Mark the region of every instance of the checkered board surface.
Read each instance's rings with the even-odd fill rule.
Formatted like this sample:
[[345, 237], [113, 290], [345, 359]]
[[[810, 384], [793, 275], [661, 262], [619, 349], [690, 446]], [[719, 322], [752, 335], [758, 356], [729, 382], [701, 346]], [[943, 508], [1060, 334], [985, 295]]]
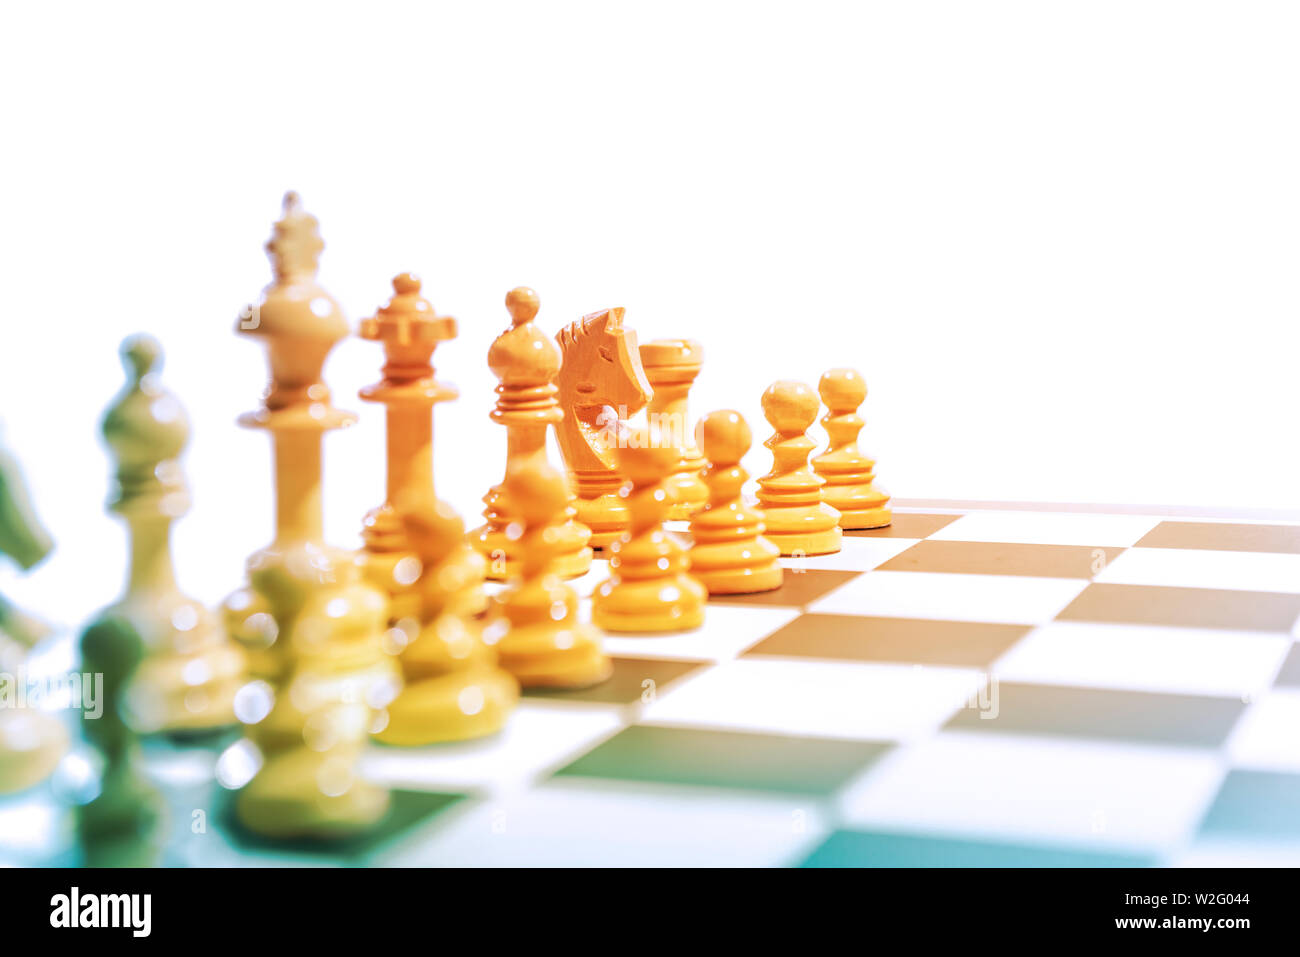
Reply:
[[[577, 692], [528, 693], [504, 732], [492, 740], [419, 749], [372, 748], [364, 773], [395, 788], [394, 820], [366, 839], [328, 848], [253, 845], [219, 827], [192, 834], [192, 809], [210, 806], [215, 750], [150, 745], [148, 763], [173, 800], [175, 832], [165, 864], [542, 865], [1071, 865], [1300, 864], [1300, 526], [1083, 512], [899, 510], [889, 529], [847, 533], [840, 554], [787, 561], [786, 584], [777, 592], [711, 601], [702, 629], [672, 636], [607, 636], [615, 676], [600, 686]], [[585, 597], [608, 572], [600, 562], [576, 587]]]

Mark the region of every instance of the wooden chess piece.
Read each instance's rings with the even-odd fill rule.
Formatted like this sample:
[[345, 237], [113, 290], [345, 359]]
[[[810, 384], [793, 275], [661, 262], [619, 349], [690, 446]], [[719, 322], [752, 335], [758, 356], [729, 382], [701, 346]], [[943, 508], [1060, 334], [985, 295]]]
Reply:
[[624, 429], [624, 421], [644, 407], [653, 393], [641, 364], [634, 331], [623, 326], [624, 309], [616, 308], [588, 315], [561, 330], [557, 337], [563, 357], [558, 379], [560, 404], [565, 416], [556, 433], [576, 494], [576, 519], [591, 530], [590, 547], [603, 550], [623, 535], [630, 525], [626, 502], [619, 494], [627, 479], [620, 473], [614, 453]]
[[702, 366], [703, 351], [699, 343], [690, 339], [653, 340], [639, 347], [641, 362], [653, 391], [647, 410], [650, 425], [664, 434], [672, 436], [672, 442], [683, 449], [682, 458], [665, 485], [673, 501], [668, 516], [669, 520], [686, 520], [708, 500], [708, 490], [699, 475], [707, 463], [693, 439], [694, 431], [688, 415], [688, 394]]
[[[527, 461], [546, 461], [546, 440], [548, 429], [564, 420], [555, 383], [561, 367], [561, 352], [534, 322], [540, 304], [534, 290], [521, 286], [510, 291], [505, 300], [513, 325], [494, 341], [488, 355], [489, 365], [499, 382], [492, 420], [507, 427], [507, 452], [506, 473]], [[471, 543], [489, 562], [488, 578], [502, 582], [513, 576], [513, 565], [519, 561], [518, 540], [506, 534], [515, 517], [506, 510], [502, 484], [495, 485], [484, 497], [486, 524], [471, 533]], [[566, 578], [579, 577], [591, 569], [590, 529], [570, 518], [558, 531], [565, 548], [557, 560], [557, 573]]]
[[[67, 729], [56, 717], [32, 707], [0, 707], [0, 794], [15, 793], [34, 786], [49, 777], [66, 751], [69, 743]], [[54, 546], [33, 508], [16, 459], [0, 447], [0, 555], [8, 556], [23, 570], [30, 570], [44, 560]], [[0, 674], [23, 681], [29, 649], [48, 634], [47, 626], [0, 598]]]
[[861, 375], [853, 369], [837, 368], [827, 372], [819, 382], [819, 394], [828, 411], [821, 421], [830, 438], [826, 451], [812, 459], [813, 470], [827, 483], [822, 487], [822, 500], [840, 512], [839, 526], [844, 529], [868, 529], [888, 526], [892, 520], [888, 494], [874, 485], [874, 460], [860, 451], [856, 442], [865, 422], [857, 413], [867, 394], [867, 387]]
[[[360, 325], [361, 338], [382, 343], [385, 355], [382, 381], [361, 390], [361, 399], [385, 405], [387, 463], [386, 500], [366, 515], [363, 524], [363, 556], [368, 580], [390, 597], [390, 622], [417, 617], [422, 598], [415, 582], [417, 564], [405, 521], [396, 503], [413, 511], [427, 512], [450, 509], [436, 499], [433, 463], [433, 406], [458, 397], [457, 389], [436, 379], [431, 359], [438, 344], [457, 336], [456, 320], [438, 314], [421, 292], [421, 279], [405, 272], [392, 280], [394, 294], [388, 303]], [[442, 557], [443, 570], [437, 584], [464, 593], [462, 599], [471, 613], [481, 612], [487, 605], [483, 587], [487, 562], [464, 543]], [[435, 584], [432, 580], [423, 585], [425, 592]]]
[[611, 546], [610, 578], [598, 586], [593, 596], [593, 622], [607, 631], [630, 632], [686, 631], [702, 625], [707, 592], [704, 586], [687, 572], [688, 562], [685, 550], [662, 528], [672, 502], [664, 484], [681, 460], [681, 450], [650, 428], [633, 429], [616, 452], [620, 469], [631, 481], [627, 502], [630, 515], [630, 534]]
[[481, 624], [470, 616], [474, 610], [465, 603], [465, 591], [448, 590], [440, 580], [465, 546], [464, 523], [449, 506], [439, 502], [431, 508], [402, 509], [407, 538], [422, 569], [413, 591], [422, 599], [414, 617], [398, 620], [389, 634], [403, 644], [400, 656], [405, 685], [397, 697], [387, 708], [387, 723], [375, 736], [389, 745], [416, 746], [481, 737], [500, 731], [520, 695], [517, 680], [498, 666], [496, 651], [483, 641]]
[[141, 335], [126, 339], [121, 350], [129, 381], [104, 418], [103, 434], [117, 461], [117, 492], [110, 506], [128, 525], [131, 544], [130, 569], [125, 596], [111, 611], [131, 624], [141, 639], [144, 654], [125, 693], [124, 712], [136, 732], [194, 733], [235, 725], [234, 698], [247, 679], [244, 649], [230, 641], [218, 618], [199, 602], [183, 594], [176, 584], [170, 547], [171, 524], [189, 508], [189, 497], [179, 460], [189, 437], [189, 422], [177, 398], [160, 385], [161, 347], [152, 337]]
[[710, 594], [748, 594], [778, 589], [783, 582], [783, 571], [778, 562], [780, 549], [763, 536], [763, 514], [745, 504], [741, 491], [749, 475], [739, 464], [752, 443], [752, 433], [741, 414], [731, 409], [709, 413], [697, 426], [697, 442], [709, 464], [703, 472], [703, 480], [709, 491], [709, 502], [692, 516], [690, 527], [693, 544], [688, 552], [691, 574], [706, 586]]
[[265, 341], [272, 379], [261, 408], [240, 418], [244, 426], [268, 430], [272, 437], [276, 488], [275, 539], [249, 559], [249, 586], [227, 600], [226, 612], [231, 631], [257, 653], [253, 661], [270, 684], [258, 684], [241, 710], [257, 769], [236, 794], [235, 811], [240, 824], [271, 837], [339, 836], [374, 826], [388, 810], [388, 791], [361, 779], [355, 769], [377, 717], [401, 684], [396, 660], [382, 646], [388, 618], [388, 596], [364, 581], [360, 557], [322, 544], [321, 447], [324, 433], [353, 423], [356, 417], [333, 407], [321, 371], [329, 353], [349, 329], [338, 303], [316, 282], [318, 259], [323, 246], [316, 219], [304, 211], [295, 193], [285, 197], [284, 212], [267, 247], [276, 277], [236, 330]]
[[568, 521], [570, 490], [564, 474], [535, 457], [512, 470], [506, 477], [502, 489], [508, 500], [507, 507], [519, 518], [521, 526], [519, 578], [493, 601], [484, 638], [497, 649], [501, 666], [514, 675], [523, 687], [579, 688], [599, 683], [610, 676], [613, 667], [601, 648], [601, 634], [593, 625], [579, 621], [577, 592], [560, 579], [555, 567], [563, 546], [555, 532]]
[[767, 420], [776, 432], [763, 444], [774, 454], [772, 470], [758, 480], [758, 497], [766, 528], [766, 537], [779, 547], [782, 556], [806, 556], [838, 552], [842, 544], [838, 512], [821, 501], [820, 490], [825, 481], [808, 468], [808, 456], [815, 446], [805, 433], [815, 420], [819, 406], [817, 395], [805, 384], [792, 381], [778, 381], [769, 387], [762, 396], [762, 406]]

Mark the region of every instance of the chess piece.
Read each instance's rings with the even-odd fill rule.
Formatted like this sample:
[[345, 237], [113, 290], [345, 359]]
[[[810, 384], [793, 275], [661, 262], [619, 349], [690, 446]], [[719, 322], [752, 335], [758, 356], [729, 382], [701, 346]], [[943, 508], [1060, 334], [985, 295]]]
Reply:
[[619, 495], [626, 478], [619, 472], [614, 451], [623, 439], [625, 420], [645, 406], [652, 393], [640, 361], [635, 333], [622, 325], [624, 309], [616, 308], [589, 315], [561, 330], [557, 337], [563, 357], [558, 382], [564, 419], [556, 435], [576, 492], [576, 520], [591, 530], [590, 547], [603, 550], [624, 534], [630, 525], [626, 501]]
[[190, 505], [179, 461], [190, 432], [183, 408], [158, 382], [159, 344], [149, 336], [133, 336], [123, 343], [121, 353], [129, 381], [102, 419], [101, 431], [116, 463], [114, 492], [107, 507], [126, 521], [131, 541], [129, 573], [124, 597], [98, 615], [81, 636], [82, 667], [88, 674], [103, 675], [98, 716], [83, 711], [82, 733], [102, 756], [103, 766], [97, 797], [78, 809], [78, 832], [87, 860], [108, 859], [119, 863], [122, 851], [138, 844], [142, 850], [156, 843], [163, 814], [162, 798], [140, 770], [139, 734], [172, 728], [196, 730], [234, 723], [233, 699], [243, 679], [244, 659], [241, 649], [229, 644], [206, 608], [181, 594], [175, 582], [169, 544], [171, 523]]
[[[457, 330], [455, 319], [439, 315], [421, 293], [421, 280], [406, 272], [393, 279], [394, 296], [374, 316], [361, 322], [360, 337], [383, 344], [385, 359], [382, 381], [361, 390], [361, 399], [385, 405], [387, 432], [387, 478], [385, 502], [367, 514], [363, 522], [364, 560], [368, 580], [390, 596], [390, 623], [418, 617], [422, 598], [414, 580], [419, 573], [405, 523], [396, 503], [414, 511], [450, 510], [436, 499], [433, 469], [433, 406], [458, 397], [457, 389], [436, 379], [431, 361], [438, 343], [455, 338]], [[473, 614], [487, 607], [482, 585], [486, 574], [486, 562], [465, 542], [442, 557], [443, 572], [436, 582], [463, 593], [460, 601]], [[431, 580], [422, 587], [426, 591], [434, 585]]]
[[865, 422], [857, 413], [867, 394], [867, 387], [859, 373], [852, 369], [838, 368], [827, 372], [819, 382], [819, 394], [828, 411], [821, 421], [830, 438], [826, 451], [812, 459], [813, 470], [826, 481], [822, 488], [822, 500], [840, 512], [839, 526], [844, 529], [868, 529], [888, 526], [892, 521], [888, 494], [874, 485], [874, 460], [858, 450], [857, 441]]
[[769, 387], [762, 396], [762, 406], [767, 420], [776, 432], [763, 444], [774, 453], [772, 470], [758, 480], [758, 497], [764, 520], [766, 537], [779, 548], [782, 556], [803, 556], [834, 553], [842, 547], [838, 512], [821, 501], [820, 489], [825, 482], [808, 468], [808, 457], [814, 445], [805, 433], [815, 420], [819, 405], [817, 395], [806, 384], [790, 381], [778, 381]]
[[[8, 707], [0, 707], [0, 794], [20, 792], [39, 783], [48, 777], [68, 749], [68, 734], [63, 724], [54, 716], [28, 706], [15, 707], [7, 701]], [[33, 568], [45, 559], [54, 546], [33, 509], [16, 459], [0, 447], [0, 555], [6, 555], [25, 571]], [[47, 627], [0, 597], [0, 675], [23, 682], [28, 650], [48, 633]]]
[[[513, 325], [495, 340], [488, 354], [489, 365], [500, 383], [496, 390], [498, 397], [491, 419], [507, 428], [507, 472], [527, 461], [546, 461], [546, 438], [549, 427], [562, 423], [564, 416], [556, 396], [559, 391], [554, 382], [561, 369], [561, 351], [534, 322], [540, 304], [535, 291], [522, 287], [511, 290], [505, 300]], [[488, 578], [502, 582], [513, 576], [513, 565], [519, 561], [518, 542], [506, 533], [515, 518], [506, 509], [502, 484], [495, 485], [484, 497], [486, 524], [471, 533], [471, 542], [489, 562]], [[558, 530], [564, 547], [557, 560], [556, 572], [566, 579], [581, 576], [590, 569], [593, 554], [588, 544], [592, 531], [571, 518]]]
[[688, 562], [685, 551], [662, 527], [672, 502], [664, 486], [681, 459], [681, 450], [652, 429], [634, 429], [617, 451], [618, 466], [631, 482], [627, 500], [630, 517], [630, 534], [611, 546], [610, 578], [598, 586], [593, 596], [593, 622], [607, 631], [630, 632], [660, 632], [689, 630], [702, 625], [707, 592], [700, 582], [687, 573]]
[[359, 556], [322, 544], [321, 447], [324, 433], [353, 423], [356, 417], [333, 407], [321, 371], [329, 352], [349, 331], [339, 305], [315, 280], [322, 244], [316, 219], [304, 211], [295, 193], [285, 197], [284, 212], [267, 247], [276, 277], [236, 330], [266, 341], [271, 378], [262, 408], [239, 419], [244, 426], [269, 430], [272, 438], [276, 487], [275, 540], [248, 560], [249, 586], [227, 600], [226, 613], [232, 632], [257, 653], [254, 660], [266, 681], [255, 685], [240, 710], [255, 757], [256, 770], [236, 795], [235, 814], [246, 828], [271, 837], [343, 835], [374, 826], [387, 811], [388, 792], [359, 778], [355, 768], [380, 710], [396, 694], [401, 672], [382, 644], [389, 612], [387, 595], [365, 582]]
[[449, 506], [437, 502], [431, 509], [402, 509], [407, 539], [423, 569], [413, 588], [421, 600], [415, 617], [398, 620], [391, 633], [403, 646], [400, 657], [405, 687], [388, 707], [388, 723], [375, 734], [379, 740], [392, 745], [416, 746], [481, 737], [500, 731], [519, 696], [518, 681], [497, 665], [497, 652], [483, 641], [480, 624], [470, 616], [474, 608], [466, 606], [464, 591], [448, 590], [440, 580], [457, 561], [465, 545], [464, 524]]
[[742, 490], [748, 474], [739, 463], [753, 442], [751, 431], [740, 413], [730, 410], [709, 413], [697, 426], [697, 442], [709, 464], [703, 472], [703, 480], [709, 491], [709, 502], [692, 516], [690, 528], [693, 543], [689, 551], [690, 573], [706, 586], [710, 594], [748, 594], [778, 589], [783, 582], [783, 572], [778, 560], [780, 550], [763, 535], [763, 515], [743, 502]]
[[682, 457], [665, 486], [673, 502], [667, 518], [677, 520], [689, 519], [708, 499], [708, 490], [699, 475], [707, 463], [693, 439], [694, 431], [688, 417], [688, 393], [701, 368], [703, 352], [699, 343], [692, 340], [654, 340], [639, 347], [641, 362], [653, 391], [647, 410], [650, 425], [672, 437], [672, 442], [683, 449]]
[[241, 647], [231, 642], [220, 622], [201, 603], [183, 594], [176, 584], [170, 547], [171, 525], [189, 508], [189, 497], [179, 460], [189, 437], [189, 422], [178, 400], [160, 384], [161, 348], [154, 338], [140, 334], [124, 341], [121, 352], [129, 381], [103, 419], [103, 434], [117, 461], [116, 494], [109, 506], [128, 524], [131, 546], [130, 569], [124, 597], [110, 612], [134, 628], [144, 653], [124, 693], [124, 714], [136, 732], [202, 732], [235, 725], [234, 697], [246, 681], [246, 657]]
[[570, 490], [563, 474], [535, 457], [514, 468], [506, 477], [502, 487], [511, 513], [517, 515], [521, 526], [519, 577], [508, 589], [493, 600], [484, 637], [497, 648], [501, 666], [514, 675], [523, 687], [579, 688], [599, 683], [610, 676], [613, 667], [602, 651], [600, 633], [593, 625], [578, 620], [578, 602], [575, 590], [560, 579], [555, 567], [563, 546], [556, 533], [568, 520]]

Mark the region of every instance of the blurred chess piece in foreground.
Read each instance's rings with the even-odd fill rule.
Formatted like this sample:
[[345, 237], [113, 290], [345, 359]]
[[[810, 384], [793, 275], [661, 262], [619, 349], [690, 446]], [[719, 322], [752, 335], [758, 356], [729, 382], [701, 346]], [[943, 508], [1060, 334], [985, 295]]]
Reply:
[[[22, 791], [43, 781], [51, 774], [68, 747], [68, 734], [63, 724], [54, 716], [29, 707], [0, 706], [0, 794]], [[35, 514], [16, 458], [0, 446], [0, 551], [26, 572], [38, 565], [53, 548], [50, 537]], [[19, 698], [17, 682], [25, 682], [27, 653], [48, 631], [47, 626], [0, 597], [0, 681], [14, 684], [8, 690], [10, 698]]]

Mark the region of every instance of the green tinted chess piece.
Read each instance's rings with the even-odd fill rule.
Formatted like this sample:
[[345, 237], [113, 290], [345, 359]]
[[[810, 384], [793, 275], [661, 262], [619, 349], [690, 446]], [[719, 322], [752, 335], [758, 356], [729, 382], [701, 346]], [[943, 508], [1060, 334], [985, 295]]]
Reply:
[[[0, 794], [22, 791], [46, 779], [66, 752], [68, 736], [63, 724], [53, 716], [29, 707], [0, 707]], [[29, 570], [41, 562], [52, 549], [52, 542], [34, 512], [16, 459], [0, 448], [0, 553], [9, 557], [24, 570]], [[26, 614], [0, 596], [0, 687], [0, 694], [17, 691], [17, 683], [25, 680], [26, 651], [49, 632], [45, 624]]]
[[130, 540], [129, 571], [124, 595], [87, 627], [81, 639], [82, 671], [103, 676], [101, 715], [83, 714], [82, 727], [85, 738], [101, 753], [103, 768], [99, 796], [79, 810], [79, 833], [89, 859], [115, 865], [152, 862], [162, 809], [161, 798], [139, 769], [139, 735], [156, 732], [196, 732], [235, 724], [233, 699], [245, 676], [245, 653], [227, 639], [216, 617], [177, 588], [169, 545], [171, 523], [188, 509], [189, 498], [178, 460], [190, 436], [188, 422], [180, 403], [157, 381], [162, 349], [150, 336], [134, 336], [124, 341], [121, 352], [129, 381], [105, 414], [100, 428], [116, 465], [115, 488], [107, 507], [126, 521]]

